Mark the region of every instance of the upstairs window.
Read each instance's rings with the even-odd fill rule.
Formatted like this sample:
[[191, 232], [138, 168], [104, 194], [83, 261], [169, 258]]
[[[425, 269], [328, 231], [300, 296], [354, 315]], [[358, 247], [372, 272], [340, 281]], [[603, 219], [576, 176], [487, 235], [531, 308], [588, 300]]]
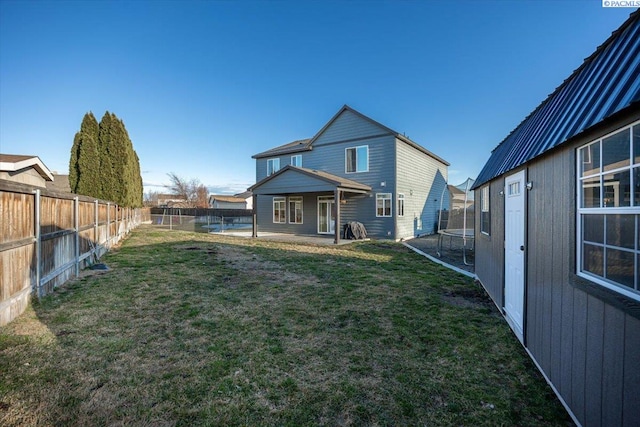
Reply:
[[392, 197], [391, 193], [377, 193], [376, 196], [376, 217], [391, 217], [392, 215], [391, 207], [392, 201]]
[[577, 150], [577, 183], [578, 187], [577, 214], [577, 274], [592, 281], [636, 300], [640, 301], [640, 123], [640, 122], [581, 147]]
[[302, 155], [294, 155], [292, 156], [291, 157], [291, 166], [302, 167]]
[[[489, 186], [487, 185], [481, 189], [480, 199], [480, 205], [481, 209], [480, 218], [481, 225], [480, 230], [482, 234], [490, 235], [490, 197]], [[516, 183], [519, 185], [519, 182]]]
[[346, 149], [345, 152], [346, 173], [352, 173], [367, 172], [369, 164], [368, 148], [365, 144], [365, 146], [361, 146], [349, 148]]
[[280, 160], [279, 158], [276, 158], [272, 159], [268, 159], [267, 162], [267, 176], [269, 176], [273, 174], [279, 170], [280, 168]]

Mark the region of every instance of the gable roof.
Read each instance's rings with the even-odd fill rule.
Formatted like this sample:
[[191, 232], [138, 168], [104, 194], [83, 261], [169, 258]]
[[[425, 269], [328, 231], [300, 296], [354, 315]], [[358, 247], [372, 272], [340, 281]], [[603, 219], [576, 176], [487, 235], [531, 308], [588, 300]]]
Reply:
[[371, 187], [365, 184], [322, 171], [288, 165], [275, 173], [265, 178], [259, 182], [248, 188], [248, 191], [253, 191], [257, 188], [270, 181], [289, 171], [303, 174], [328, 183], [336, 187], [363, 192], [371, 191]]
[[46, 181], [54, 181], [54, 178], [51, 172], [39, 158], [38, 156], [24, 155], [0, 154], [0, 171], [15, 172], [31, 167], [37, 171]]
[[617, 30], [558, 87], [495, 148], [486, 164], [476, 179], [475, 188], [574, 138], [590, 128], [624, 109], [637, 107], [640, 100], [640, 9], [631, 14], [627, 21]]
[[414, 148], [424, 153], [449, 167], [450, 164], [446, 161], [415, 142], [406, 137], [406, 136], [395, 131], [368, 117], [345, 104], [312, 138], [300, 140], [285, 144], [255, 155], [251, 157], [257, 159], [259, 158], [270, 157], [296, 152], [309, 151], [313, 149], [313, 143], [324, 133], [326, 129], [330, 127], [337, 118], [346, 111], [348, 111], [369, 122], [379, 127], [386, 132]]

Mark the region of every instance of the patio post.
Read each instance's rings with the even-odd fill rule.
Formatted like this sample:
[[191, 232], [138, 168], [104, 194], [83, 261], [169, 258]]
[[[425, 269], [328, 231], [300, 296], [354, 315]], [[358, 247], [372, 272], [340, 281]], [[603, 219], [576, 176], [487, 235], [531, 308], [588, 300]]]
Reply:
[[254, 193], [252, 196], [252, 237], [257, 239], [257, 194]]
[[339, 244], [340, 240], [340, 189], [336, 187], [334, 191], [335, 218], [334, 233], [335, 233], [334, 242], [335, 244]]

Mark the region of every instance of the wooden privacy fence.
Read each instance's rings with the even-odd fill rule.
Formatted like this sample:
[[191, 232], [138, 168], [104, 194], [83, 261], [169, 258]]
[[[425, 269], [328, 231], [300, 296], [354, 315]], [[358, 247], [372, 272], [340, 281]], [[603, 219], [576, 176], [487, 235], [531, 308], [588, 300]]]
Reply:
[[38, 297], [44, 296], [71, 278], [78, 275], [80, 270], [93, 263], [137, 226], [150, 220], [149, 209], [124, 208], [113, 203], [68, 193], [57, 193], [41, 188], [0, 180], [0, 325], [6, 324], [22, 313], [27, 306], [32, 293]]

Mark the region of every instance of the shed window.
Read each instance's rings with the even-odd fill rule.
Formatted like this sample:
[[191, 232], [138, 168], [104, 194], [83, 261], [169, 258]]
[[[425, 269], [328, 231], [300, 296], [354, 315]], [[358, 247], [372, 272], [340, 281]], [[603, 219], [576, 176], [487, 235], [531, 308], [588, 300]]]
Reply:
[[295, 197], [289, 197], [289, 223], [296, 224], [303, 224], [303, 196], [297, 196]]
[[273, 223], [286, 223], [286, 197], [273, 197]]
[[391, 209], [392, 197], [391, 193], [377, 193], [376, 196], [376, 217], [391, 217], [392, 215]]
[[640, 301], [640, 125], [640, 121], [631, 126], [585, 145], [577, 150], [577, 183], [578, 187], [577, 204], [577, 274], [603, 286]]
[[[481, 208], [480, 216], [481, 228], [480, 230], [482, 234], [490, 235], [490, 195], [489, 186], [487, 185], [481, 189], [481, 198], [480, 202]], [[511, 188], [509, 189], [515, 191], [517, 188]], [[519, 194], [519, 187], [518, 189], [517, 189]], [[519, 181], [517, 184], [519, 185]]]
[[405, 199], [405, 195], [401, 193], [399, 193], [397, 197], [397, 216], [401, 216], [400, 217], [404, 216]]
[[359, 146], [345, 149], [345, 169], [347, 173], [366, 172], [368, 171], [369, 162], [368, 161], [368, 146]]
[[267, 176], [269, 176], [273, 174], [279, 170], [280, 168], [280, 160], [279, 158], [276, 158], [272, 159], [268, 159], [267, 162]]

